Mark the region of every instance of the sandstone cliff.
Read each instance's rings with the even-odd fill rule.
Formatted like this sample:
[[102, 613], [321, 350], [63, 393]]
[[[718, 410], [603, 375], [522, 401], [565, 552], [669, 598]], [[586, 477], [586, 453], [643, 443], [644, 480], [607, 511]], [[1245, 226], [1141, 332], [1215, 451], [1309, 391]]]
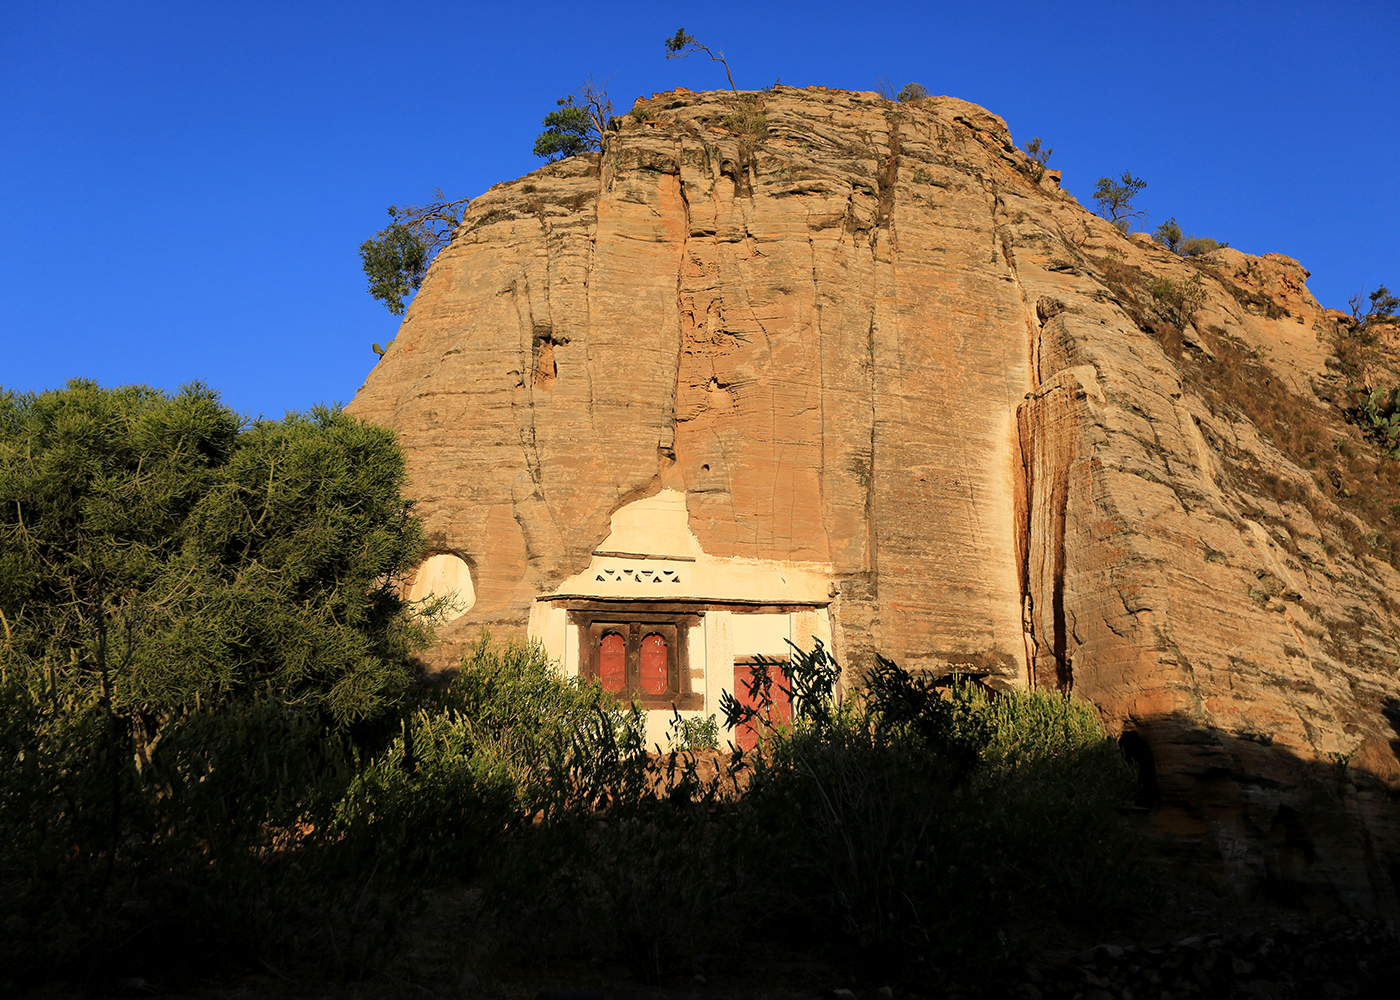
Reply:
[[587, 568], [622, 507], [667, 489], [681, 495], [698, 549], [719, 560], [821, 568], [829, 584], [831, 637], [843, 662], [858, 668], [877, 650], [911, 668], [983, 671], [992, 682], [1060, 688], [1092, 700], [1143, 765], [1152, 827], [1170, 842], [1211, 856], [1229, 885], [1329, 905], [1393, 908], [1392, 859], [1400, 858], [1397, 816], [1400, 637], [1394, 463], [1382, 463], [1343, 414], [1348, 376], [1337, 369], [1338, 317], [1319, 308], [1296, 260], [1224, 250], [1192, 262], [1114, 230], [1029, 165], [996, 115], [949, 97], [901, 106], [867, 94], [781, 87], [762, 95], [667, 93], [640, 102], [604, 152], [565, 160], [483, 194], [432, 268], [393, 344], [348, 409], [399, 429], [435, 552], [458, 555], [471, 570], [475, 603], [447, 628], [437, 662], [445, 664], [480, 625], [522, 631], [536, 601]]

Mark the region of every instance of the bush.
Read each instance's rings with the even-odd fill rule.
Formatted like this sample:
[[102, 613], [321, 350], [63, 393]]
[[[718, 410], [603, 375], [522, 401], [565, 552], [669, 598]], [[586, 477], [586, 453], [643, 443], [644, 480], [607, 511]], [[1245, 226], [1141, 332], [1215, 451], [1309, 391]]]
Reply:
[[[0, 687], [0, 752], [6, 765], [0, 775], [0, 949], [12, 957], [11, 973], [26, 981], [60, 973], [98, 981], [131, 974], [201, 972], [291, 948], [301, 960], [309, 955], [291, 940], [312, 931], [304, 909], [324, 898], [326, 886], [307, 885], [304, 872], [286, 862], [286, 852], [322, 826], [349, 780], [354, 762], [346, 740], [328, 729], [316, 713], [266, 694], [249, 695], [190, 712], [167, 727], [146, 765], [122, 751], [112, 760], [111, 719], [97, 702], [53, 682], [46, 669], [10, 652]], [[300, 920], [283, 920], [293, 910]]]
[[1169, 321], [1179, 328], [1183, 328], [1192, 321], [1197, 311], [1204, 303], [1206, 296], [1201, 275], [1197, 273], [1186, 279], [1178, 281], [1162, 276], [1151, 277], [1145, 282], [1145, 287], [1159, 309]]
[[[109, 877], [122, 908], [95, 912], [84, 903], [105, 872], [101, 853], [71, 856], [74, 842], [104, 843], [109, 771], [83, 765], [102, 749], [107, 716], [91, 701], [58, 702], [44, 670], [6, 650], [0, 734], [13, 765], [0, 774], [4, 908], [0, 944], [29, 963], [31, 974], [68, 967], [89, 954], [107, 977], [262, 962], [308, 974], [357, 974], [380, 968], [408, 943], [429, 884], [475, 876], [482, 890], [496, 941], [521, 942], [523, 962], [576, 948], [623, 961], [652, 982], [685, 966], [696, 955], [777, 937], [809, 949], [814, 942], [891, 977], [964, 976], [1007, 953], [1009, 920], [1024, 911], [1088, 925], [1114, 918], [1125, 895], [1140, 901], [1142, 886], [1111, 807], [1132, 797], [1132, 775], [1089, 707], [1054, 694], [991, 694], [967, 682], [937, 683], [880, 659], [860, 695], [839, 698], [840, 666], [821, 648], [754, 674], [751, 709], [725, 696], [728, 723], [745, 714], [766, 730], [758, 752], [717, 753], [715, 719], [675, 720], [672, 752], [648, 755], [641, 712], [619, 706], [597, 686], [559, 677], [538, 646], [481, 636], [449, 686], [408, 694], [378, 726], [341, 731], [276, 697], [250, 696], [188, 714], [165, 736], [150, 768], [124, 764], [123, 848]], [[770, 722], [774, 687], [783, 688], [795, 709], [792, 724]]]
[[1183, 238], [1183, 233], [1174, 218], [1169, 218], [1154, 231], [1153, 238], [1155, 242], [1164, 246], [1173, 253], [1179, 252]]
[[899, 92], [897, 96], [898, 101], [905, 103], [914, 103], [929, 97], [929, 91], [921, 84], [912, 82], [905, 85]]
[[[1026, 692], [994, 695], [963, 680], [941, 685], [881, 659], [863, 695], [840, 702], [834, 697], [839, 668], [821, 647], [795, 658], [785, 677], [797, 714], [791, 729], [769, 726], [769, 752], [752, 760], [753, 775], [737, 816], [754, 860], [781, 850], [789, 863], [768, 877], [768, 906], [798, 938], [815, 935], [878, 969], [969, 971], [1004, 954], [1006, 923], [1015, 912], [1052, 913], [1061, 920], [1103, 925], [1141, 896], [1129, 839], [1116, 825], [1113, 807], [1130, 801], [1135, 786], [1132, 772], [1088, 705], [1061, 696]], [[730, 725], [758, 716], [732, 699], [726, 701]]]
[[1207, 237], [1185, 236], [1174, 218], [1169, 218], [1166, 222], [1162, 223], [1153, 234], [1154, 241], [1164, 246], [1169, 250], [1184, 257], [1197, 257], [1204, 256], [1229, 245]]
[[1365, 428], [1376, 441], [1384, 454], [1391, 458], [1400, 459], [1400, 387], [1359, 393], [1358, 410]]
[[1041, 137], [1036, 137], [1024, 146], [1024, 150], [1030, 162], [1030, 172], [1033, 180], [1039, 183], [1044, 176], [1047, 168], [1048, 160], [1053, 153], [1053, 149], [1043, 146]]
[[767, 121], [762, 97], [758, 95], [731, 98], [737, 109], [724, 117], [724, 123], [726, 128], [739, 134], [742, 142], [751, 147], [767, 136]]
[[1184, 257], [1198, 257], [1207, 255], [1219, 249], [1228, 247], [1229, 243], [1222, 243], [1207, 237], [1199, 237], [1193, 235], [1181, 241], [1179, 252]]

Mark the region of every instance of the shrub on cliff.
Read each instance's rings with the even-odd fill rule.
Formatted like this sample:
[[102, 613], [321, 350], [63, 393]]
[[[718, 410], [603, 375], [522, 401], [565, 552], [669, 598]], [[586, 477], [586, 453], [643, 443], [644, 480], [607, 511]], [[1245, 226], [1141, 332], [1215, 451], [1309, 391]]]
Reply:
[[1358, 409], [1365, 429], [1370, 433], [1383, 453], [1391, 458], [1400, 459], [1400, 386], [1360, 394]]
[[1164, 315], [1167, 320], [1180, 329], [1193, 321], [1196, 313], [1205, 302], [1206, 294], [1201, 274], [1197, 273], [1185, 280], [1176, 280], [1163, 276], [1151, 276], [1145, 283], [1145, 288], [1159, 311]]
[[1038, 184], [1044, 176], [1047, 169], [1048, 161], [1053, 153], [1053, 149], [1044, 146], [1040, 137], [1035, 137], [1023, 147], [1027, 157], [1030, 162], [1030, 170], [1032, 178]]
[[1197, 257], [1204, 256], [1229, 245], [1207, 237], [1185, 236], [1174, 218], [1170, 218], [1156, 229], [1153, 234], [1154, 241], [1171, 251], [1185, 257]]
[[1179, 252], [1183, 257], [1203, 257], [1215, 251], [1229, 246], [1229, 244], [1218, 241], [1212, 238], [1192, 235], [1187, 237], [1181, 241]]

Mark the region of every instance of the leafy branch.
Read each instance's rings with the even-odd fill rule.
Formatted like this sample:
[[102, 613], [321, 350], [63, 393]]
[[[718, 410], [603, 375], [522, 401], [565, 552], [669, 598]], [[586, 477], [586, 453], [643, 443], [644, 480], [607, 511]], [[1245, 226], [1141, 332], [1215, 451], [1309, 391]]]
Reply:
[[1032, 165], [1032, 176], [1034, 181], [1038, 183], [1044, 176], [1047, 169], [1048, 160], [1053, 153], [1053, 149], [1043, 145], [1041, 137], [1035, 137], [1024, 146], [1024, 151]]

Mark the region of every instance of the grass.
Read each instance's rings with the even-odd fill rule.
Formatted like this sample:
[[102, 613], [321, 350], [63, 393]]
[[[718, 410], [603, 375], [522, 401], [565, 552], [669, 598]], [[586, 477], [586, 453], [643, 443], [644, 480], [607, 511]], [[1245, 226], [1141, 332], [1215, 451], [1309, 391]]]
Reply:
[[[1392, 511], [1400, 504], [1400, 456], [1391, 455], [1346, 422], [1357, 420], [1358, 406], [1351, 412], [1330, 411], [1293, 391], [1253, 350], [1218, 326], [1203, 331], [1214, 357], [1185, 351], [1181, 329], [1200, 303], [1202, 274], [1211, 276], [1250, 312], [1274, 319], [1288, 314], [1272, 300], [1242, 287], [1205, 263], [1193, 262], [1199, 272], [1184, 283], [1155, 278], [1122, 260], [1109, 256], [1090, 259], [1102, 275], [1108, 293], [1140, 329], [1154, 337], [1179, 364], [1184, 384], [1204, 400], [1213, 413], [1229, 419], [1244, 417], [1292, 463], [1311, 474], [1312, 484], [1337, 506], [1329, 506], [1308, 484], [1263, 468], [1253, 456], [1235, 452], [1223, 442], [1214, 442], [1225, 466], [1241, 490], [1285, 504], [1297, 503], [1350, 550], [1380, 558], [1400, 568], [1400, 524]], [[1352, 378], [1374, 360], [1374, 341], [1344, 328], [1333, 335], [1339, 369]], [[1359, 527], [1347, 513], [1363, 521]]]

